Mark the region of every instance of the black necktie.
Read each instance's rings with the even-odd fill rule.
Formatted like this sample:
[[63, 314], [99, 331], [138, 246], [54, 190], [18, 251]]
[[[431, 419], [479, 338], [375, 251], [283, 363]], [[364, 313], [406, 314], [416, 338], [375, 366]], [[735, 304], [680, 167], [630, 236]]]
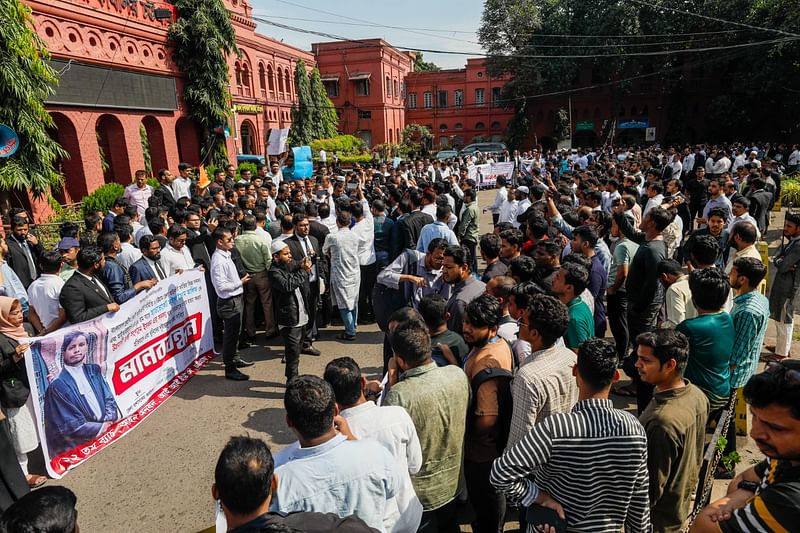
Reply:
[[93, 276], [92, 278], [91, 276], [91, 281], [95, 284], [101, 293], [109, 299], [110, 299], [109, 294], [97, 278]]
[[154, 262], [157, 273], [159, 280], [163, 280], [167, 277], [159, 261]]

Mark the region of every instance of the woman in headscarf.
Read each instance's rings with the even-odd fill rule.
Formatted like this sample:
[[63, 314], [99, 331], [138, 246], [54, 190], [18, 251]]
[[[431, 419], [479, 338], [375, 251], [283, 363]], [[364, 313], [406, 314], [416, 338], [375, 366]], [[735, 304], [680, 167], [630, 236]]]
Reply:
[[[28, 453], [36, 449], [39, 444], [35, 422], [26, 401], [29, 396], [29, 385], [23, 357], [28, 347], [28, 339], [34, 332], [29, 324], [23, 324], [23, 312], [19, 300], [0, 295], [0, 385], [5, 388], [11, 388], [16, 381], [16, 393], [13, 399], [6, 395], [0, 395], [0, 400], [17, 460], [30, 487], [38, 487], [48, 480], [44, 476], [28, 473]], [[0, 471], [5, 478], [7, 466], [0, 456]]]

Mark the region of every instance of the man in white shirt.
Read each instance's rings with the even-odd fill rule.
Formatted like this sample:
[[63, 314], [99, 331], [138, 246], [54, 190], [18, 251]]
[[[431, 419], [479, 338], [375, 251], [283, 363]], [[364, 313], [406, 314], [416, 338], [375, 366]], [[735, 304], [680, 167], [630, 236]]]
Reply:
[[357, 193], [361, 202], [352, 206], [352, 213], [356, 221], [355, 225], [350, 229], [358, 238], [358, 251], [361, 279], [359, 290], [359, 299], [358, 303], [359, 317], [364, 319], [360, 321], [370, 322], [374, 319], [371, 297], [377, 275], [374, 228], [374, 220], [368, 203], [364, 198], [360, 185]]
[[756, 220], [750, 215], [749, 211], [750, 201], [747, 197], [739, 195], [732, 202], [732, 212], [734, 216], [728, 228], [729, 235], [733, 235], [733, 229], [738, 223], [745, 222], [751, 223], [756, 229], [757, 241], [761, 236]]
[[187, 163], [180, 163], [178, 168], [179, 170], [179, 175], [173, 181], [171, 185], [173, 192], [176, 201], [183, 197], [190, 198], [192, 197], [191, 190], [192, 181], [191, 176], [192, 166]]
[[188, 237], [186, 228], [177, 224], [173, 224], [169, 229], [167, 234], [168, 244], [161, 250], [162, 262], [166, 267], [168, 276], [193, 268], [195, 263], [190, 251], [187, 249], [186, 242]]
[[273, 160], [270, 164], [270, 171], [267, 175], [268, 178], [270, 178], [276, 187], [283, 181], [283, 177], [281, 167], [282, 161]]
[[736, 155], [733, 163], [731, 169], [732, 172], [735, 173], [737, 172], [739, 168], [743, 167], [746, 163], [746, 158], [742, 149], [743, 148], [736, 148]]
[[757, 157], [758, 153], [756, 150], [752, 150], [749, 154], [747, 161], [747, 164], [749, 164], [754, 168], [761, 168], [761, 161], [759, 161]]
[[366, 394], [372, 398], [376, 396], [375, 391], [367, 388], [367, 380], [362, 374], [357, 363], [350, 356], [332, 360], [325, 368], [324, 378], [332, 387], [340, 415], [346, 420], [353, 435], [360, 439], [375, 439], [388, 450], [396, 462], [398, 474], [398, 485], [395, 496], [400, 515], [392, 531], [397, 532], [414, 532], [419, 526], [423, 509], [412, 485], [410, 474], [415, 474], [420, 470], [422, 463], [421, 447], [413, 421], [402, 406], [387, 406], [379, 407], [372, 401], [367, 400]]
[[500, 211], [503, 203], [507, 201], [508, 195], [508, 189], [506, 186], [506, 178], [502, 176], [497, 179], [497, 184], [498, 188], [496, 192], [495, 199], [493, 204], [484, 208], [484, 212], [488, 210], [492, 213], [493, 222], [494, 226], [498, 223]]
[[225, 377], [232, 380], [241, 381], [249, 379], [247, 375], [239, 371], [238, 368], [252, 366], [253, 362], [245, 361], [236, 355], [236, 351], [242, 324], [243, 298], [243, 285], [250, 280], [249, 273], [240, 278], [235, 265], [231, 257], [231, 251], [234, 246], [234, 238], [229, 230], [219, 227], [214, 232], [213, 237], [216, 247], [211, 259], [211, 278], [213, 287], [217, 294], [217, 312], [223, 324], [223, 334], [222, 353], [225, 366]]
[[731, 162], [726, 153], [723, 151], [718, 159], [714, 163], [712, 174], [716, 175], [720, 175], [724, 173], [729, 171], [731, 166]]
[[498, 224], [503, 223], [509, 223], [513, 224], [515, 220], [517, 211], [518, 202], [516, 198], [514, 189], [510, 189], [506, 199], [501, 206], [498, 219]]
[[121, 250], [116, 258], [117, 262], [127, 270], [135, 262], [142, 257], [141, 252], [132, 244], [133, 234], [130, 227], [125, 227], [117, 227], [116, 232], [120, 239], [121, 246]]
[[44, 252], [39, 259], [42, 274], [28, 286], [29, 320], [35, 330], [37, 336], [45, 335], [58, 329], [66, 322], [66, 314], [59, 302], [61, 290], [65, 282], [59, 276], [63, 262], [60, 252], [56, 250]]
[[800, 145], [794, 144], [792, 150], [787, 161], [787, 171], [790, 175], [797, 170], [800, 165]]
[[642, 218], [644, 219], [650, 210], [656, 207], [660, 207], [663, 202], [663, 185], [659, 182], [652, 182], [648, 184], [647, 191], [648, 200], [644, 210], [642, 213]]
[[145, 171], [141, 170], [135, 172], [134, 182], [125, 188], [124, 193], [124, 198], [128, 200], [129, 204], [135, 206], [140, 217], [144, 217], [145, 211], [148, 206], [148, 201], [153, 193], [153, 187], [147, 184], [147, 177]]
[[518, 216], [526, 212], [527, 209], [531, 206], [531, 202], [529, 199], [529, 189], [526, 185], [517, 187], [516, 198], [518, 202], [512, 223], [515, 228], [519, 228], [521, 224], [518, 220]]

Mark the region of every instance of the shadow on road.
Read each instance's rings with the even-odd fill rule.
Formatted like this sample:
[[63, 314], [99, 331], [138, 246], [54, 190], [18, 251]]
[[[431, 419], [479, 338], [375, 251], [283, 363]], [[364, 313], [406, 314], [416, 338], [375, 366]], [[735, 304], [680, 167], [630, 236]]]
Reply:
[[265, 408], [249, 412], [247, 420], [241, 425], [245, 428], [268, 434], [273, 443], [279, 445], [287, 445], [297, 440], [297, 438], [288, 427], [285, 420], [286, 414], [285, 410], [281, 408]]

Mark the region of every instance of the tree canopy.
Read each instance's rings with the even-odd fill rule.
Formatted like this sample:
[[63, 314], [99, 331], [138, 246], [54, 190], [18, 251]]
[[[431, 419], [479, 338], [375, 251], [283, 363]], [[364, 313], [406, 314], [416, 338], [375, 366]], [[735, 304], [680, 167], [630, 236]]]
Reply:
[[3, 29], [0, 33], [0, 123], [9, 126], [19, 136], [19, 149], [10, 158], [0, 159], [0, 188], [7, 189], [30, 190], [38, 196], [47, 191], [50, 186], [60, 186], [63, 178], [54, 167], [58, 159], [68, 157], [67, 153], [48, 133], [48, 128], [54, 128], [54, 121], [45, 108], [44, 102], [53, 92], [58, 80], [56, 72], [43, 61], [50, 58], [42, 42], [33, 30], [30, 9], [18, 0], [6, 0], [0, 3], [0, 18], [3, 22]]
[[422, 52], [416, 51], [415, 54], [416, 55], [414, 63], [414, 72], [432, 72], [442, 70], [435, 63], [431, 62], [424, 61]]
[[[506, 86], [505, 96], [516, 108], [518, 116], [515, 126], [519, 128], [527, 107], [535, 103], [537, 94], [574, 89], [590, 85], [608, 85], [613, 110], [631, 88], [634, 79], [647, 79], [669, 97], [670, 116], [687, 114], [685, 92], [694, 89], [690, 72], [710, 72], [728, 82], [721, 85], [714, 98], [722, 105], [751, 110], [729, 135], [745, 135], [749, 124], [763, 114], [765, 104], [778, 109], [798, 108], [800, 92], [796, 88], [800, 72], [800, 35], [800, 13], [795, 0], [688, 0], [663, 4], [633, 0], [626, 2], [610, 0], [486, 0], [478, 38], [489, 55], [488, 66], [490, 75], [510, 74], [513, 78]], [[790, 130], [800, 128], [800, 114], [784, 118], [780, 127]], [[581, 72], [591, 72], [591, 82], [580, 78]]]
[[175, 0], [179, 15], [178, 20], [170, 26], [168, 35], [175, 48], [174, 60], [184, 75], [184, 100], [188, 108], [188, 116], [198, 124], [207, 140], [203, 146], [203, 157], [207, 164], [223, 167], [228, 161], [224, 136], [219, 132], [227, 128], [230, 105], [228, 56], [232, 53], [240, 54], [235, 42], [235, 32], [230, 19], [230, 13], [225, 7], [222, 0]]

